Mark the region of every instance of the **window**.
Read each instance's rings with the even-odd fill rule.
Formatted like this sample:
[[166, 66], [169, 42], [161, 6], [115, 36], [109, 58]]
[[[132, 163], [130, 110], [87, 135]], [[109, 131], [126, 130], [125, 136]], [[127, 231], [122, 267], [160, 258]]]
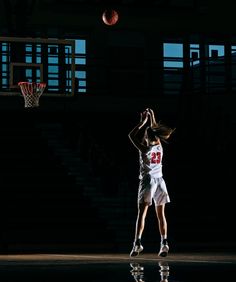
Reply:
[[174, 69], [183, 68], [183, 44], [177, 43], [164, 43], [163, 46], [164, 64], [164, 68], [172, 68]]
[[199, 65], [200, 61], [200, 45], [198, 44], [190, 44], [190, 66]]
[[213, 59], [217, 59], [219, 57], [223, 57], [225, 55], [224, 50], [224, 46], [222, 45], [209, 45], [208, 48], [208, 57]]
[[183, 79], [183, 44], [181, 43], [164, 43], [163, 46], [163, 63], [164, 67], [163, 86], [163, 90], [164, 94], [178, 94], [181, 90], [182, 83]]
[[86, 92], [86, 68], [85, 70], [86, 64], [86, 41], [81, 39], [77, 39], [76, 41], [75, 39], [75, 69], [76, 67], [75, 74], [75, 92], [84, 93]]

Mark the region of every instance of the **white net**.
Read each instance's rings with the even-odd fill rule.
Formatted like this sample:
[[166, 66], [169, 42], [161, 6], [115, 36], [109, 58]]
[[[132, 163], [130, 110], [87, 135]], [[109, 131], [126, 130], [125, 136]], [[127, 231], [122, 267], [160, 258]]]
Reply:
[[43, 92], [46, 86], [46, 83], [40, 82], [42, 83], [30, 82], [19, 82], [18, 85], [20, 86], [21, 92], [24, 98], [25, 104], [25, 108], [34, 107], [38, 107], [39, 105], [39, 99]]

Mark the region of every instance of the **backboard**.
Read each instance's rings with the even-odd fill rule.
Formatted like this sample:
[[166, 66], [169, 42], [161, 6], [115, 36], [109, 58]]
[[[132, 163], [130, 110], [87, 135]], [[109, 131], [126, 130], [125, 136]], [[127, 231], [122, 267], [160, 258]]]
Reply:
[[2, 58], [0, 66], [2, 77], [0, 80], [1, 92], [15, 94], [19, 94], [20, 90], [18, 84], [21, 81], [38, 83], [45, 82], [47, 86], [43, 95], [50, 96], [73, 96], [75, 91], [75, 40], [44, 39], [40, 38], [20, 38], [0, 37], [0, 54]]

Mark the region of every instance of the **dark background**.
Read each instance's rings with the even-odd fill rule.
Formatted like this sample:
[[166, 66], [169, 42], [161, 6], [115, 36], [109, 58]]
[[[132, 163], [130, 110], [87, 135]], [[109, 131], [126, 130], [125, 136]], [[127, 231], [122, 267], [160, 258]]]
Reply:
[[[157, 117], [167, 124], [177, 128], [169, 143], [164, 145], [164, 174], [172, 202], [166, 208], [170, 246], [172, 251], [232, 251], [235, 247], [234, 214], [235, 129], [235, 91], [231, 88], [209, 93], [202, 89], [195, 91], [186, 83], [177, 95], [165, 95], [161, 85], [163, 77], [159, 68], [160, 52], [153, 47], [164, 41], [192, 40], [196, 42], [235, 43], [234, 18], [231, 3], [210, 1], [60, 1], [0, 1], [0, 28], [2, 36], [18, 37], [63, 38], [73, 38], [86, 37], [88, 48], [88, 93], [82, 96], [78, 95], [65, 99], [41, 97], [39, 109], [24, 109], [22, 97], [0, 95], [1, 131], [0, 145], [1, 215], [1, 253], [40, 252], [120, 252], [129, 253], [133, 242], [136, 214], [136, 198], [138, 186], [138, 153], [128, 139], [128, 133], [139, 120], [139, 112], [149, 106], [157, 112]], [[149, 212], [143, 237], [143, 242], [146, 251], [154, 252], [158, 250], [160, 240], [153, 208]], [[139, 74], [134, 71], [137, 66], [136, 56], [138, 38], [144, 39], [143, 51], [145, 62], [152, 64], [145, 73], [149, 87], [140, 86]], [[121, 12], [119, 22], [113, 27], [105, 26], [101, 19], [102, 11], [109, 5]], [[101, 61], [109, 64], [109, 74], [105, 79], [99, 76]], [[231, 80], [236, 75], [232, 71]], [[111, 52], [110, 41], [114, 48]]]

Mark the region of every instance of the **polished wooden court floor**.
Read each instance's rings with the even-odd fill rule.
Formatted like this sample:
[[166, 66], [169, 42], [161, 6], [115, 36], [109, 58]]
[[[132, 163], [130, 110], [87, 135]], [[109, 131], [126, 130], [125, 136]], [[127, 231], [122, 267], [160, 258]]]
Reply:
[[66, 254], [52, 254], [42, 253], [20, 254], [0, 255], [0, 278], [7, 279], [12, 282], [19, 281], [54, 281], [58, 280], [67, 282], [74, 281], [82, 281], [95, 282], [100, 281], [104, 282], [111, 281], [113, 282], [118, 281], [151, 282], [158, 281], [163, 282], [184, 281], [188, 282], [197, 281], [201, 282], [206, 281], [222, 281], [234, 281], [236, 272], [236, 254], [232, 253], [180, 253], [170, 254], [165, 258], [159, 258], [156, 253], [142, 254], [135, 258], [130, 258], [128, 254]]

